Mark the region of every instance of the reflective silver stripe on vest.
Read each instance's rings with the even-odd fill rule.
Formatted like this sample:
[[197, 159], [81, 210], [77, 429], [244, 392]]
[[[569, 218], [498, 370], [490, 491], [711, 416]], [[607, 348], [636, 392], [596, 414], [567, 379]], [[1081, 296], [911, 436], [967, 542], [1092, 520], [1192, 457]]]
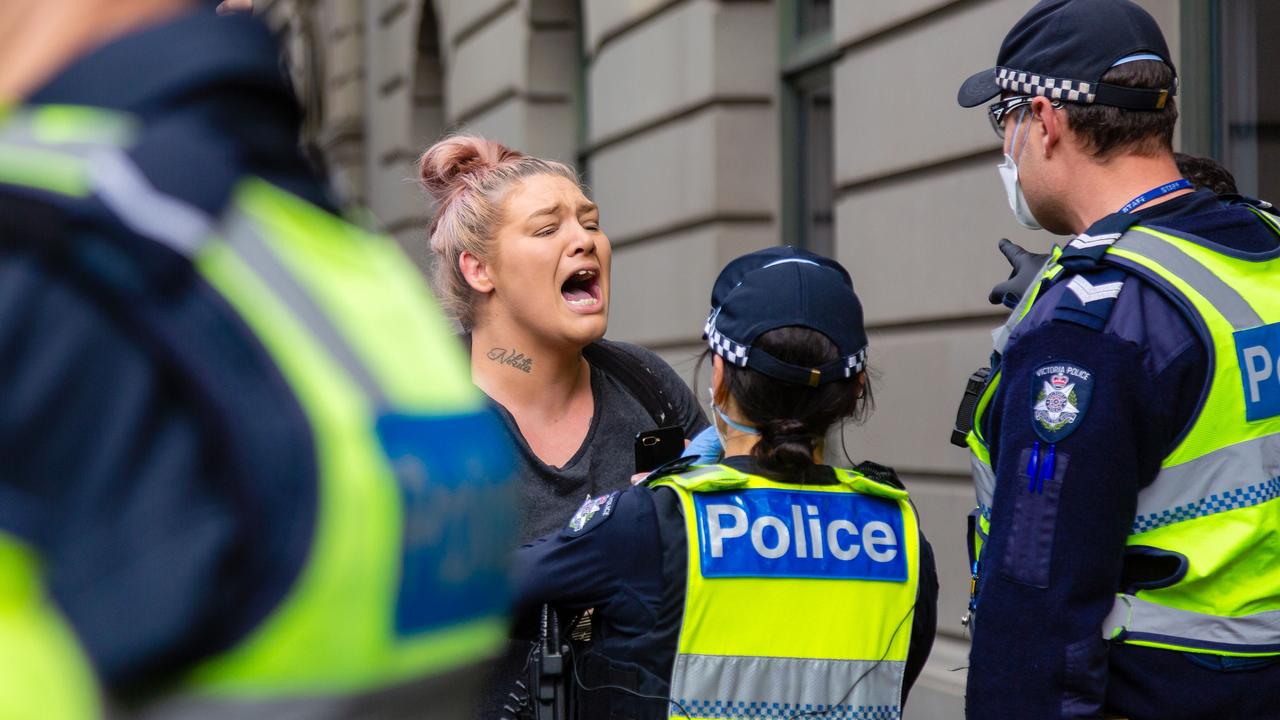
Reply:
[[115, 142], [94, 142], [90, 139], [78, 142], [49, 142], [41, 140], [31, 127], [5, 126], [0, 136], [0, 147], [6, 145], [54, 153], [69, 160], [77, 160], [82, 163], [89, 188], [126, 227], [140, 236], [157, 241], [185, 256], [193, 255], [208, 237], [213, 223], [209, 215], [192, 205], [156, 189], [132, 160]]
[[348, 374], [377, 409], [386, 407], [388, 403], [386, 395], [369, 370], [310, 294], [272, 252], [253, 221], [242, 213], [233, 211], [223, 227], [224, 236], [234, 251], [261, 279], [272, 292], [303, 324], [314, 338]]
[[122, 151], [111, 149], [89, 153], [88, 172], [93, 191], [124, 224], [139, 235], [159, 241], [184, 256], [194, 255], [211, 234], [212, 221], [206, 213], [192, 205], [156, 189], [132, 160]]
[[[1113, 247], [1141, 255], [1152, 260], [1188, 284], [1211, 304], [1225, 317], [1236, 331], [1259, 326], [1263, 324], [1260, 317], [1242, 296], [1206, 267], [1167, 241], [1138, 229], [1132, 229], [1121, 237]], [[1124, 262], [1124, 258], [1109, 254], [1109, 259]], [[1168, 234], [1181, 237], [1177, 233], [1161, 230]], [[1142, 271], [1151, 272], [1145, 266]]]
[[23, 146], [48, 148], [81, 155], [105, 147], [119, 148], [127, 146], [135, 138], [136, 123], [117, 115], [105, 115], [93, 124], [82, 124], [77, 127], [75, 137], [56, 137], [43, 126], [49, 121], [42, 121], [37, 111], [17, 111], [0, 123], [0, 142]]
[[[126, 227], [144, 237], [155, 240], [188, 257], [192, 256], [212, 237], [214, 230], [212, 218], [198, 208], [155, 188], [128, 155], [116, 146], [126, 141], [123, 131], [104, 130], [99, 137], [88, 137], [83, 141], [51, 142], [41, 136], [38, 121], [28, 114], [19, 116], [4, 124], [0, 130], [0, 143], [49, 150], [84, 161], [92, 190]], [[316, 339], [348, 373], [376, 407], [386, 406], [386, 396], [366, 366], [292, 274], [274, 256], [252, 222], [242, 214], [232, 211], [223, 231], [235, 251], [249, 265], [304, 324]]]
[[977, 504], [982, 508], [988, 508], [992, 507], [996, 481], [995, 474], [991, 466], [979, 459], [974, 453], [970, 452], [971, 471], [974, 483]]
[[1102, 626], [1103, 637], [1109, 639], [1145, 641], [1224, 652], [1280, 653], [1280, 611], [1271, 611], [1236, 617], [1225, 617], [1204, 614], [1162, 606], [1130, 595], [1119, 595]]
[[820, 712], [823, 716], [866, 720], [898, 717], [905, 662], [834, 660], [678, 654], [676, 658], [672, 678], [670, 714], [697, 718], [785, 718], [797, 713]]
[[1263, 503], [1280, 497], [1280, 436], [1270, 435], [1234, 444], [1179, 465], [1163, 468], [1153, 483], [1139, 493], [1137, 509], [1131, 532], [1137, 534], [1175, 523]]

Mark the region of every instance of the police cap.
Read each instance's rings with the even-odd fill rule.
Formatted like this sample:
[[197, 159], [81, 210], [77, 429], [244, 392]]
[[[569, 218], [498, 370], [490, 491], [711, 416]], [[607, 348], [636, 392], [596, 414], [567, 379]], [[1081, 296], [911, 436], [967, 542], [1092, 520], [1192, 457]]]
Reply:
[[[719, 275], [712, 291], [712, 308], [704, 329], [704, 336], [713, 352], [739, 367], [748, 367], [785, 382], [813, 386], [855, 377], [865, 367], [868, 342], [863, 324], [863, 312], [847, 271], [834, 260], [789, 246], [770, 248], [745, 255], [730, 262]], [[751, 345], [760, 335], [774, 329], [789, 326], [805, 327], [826, 335], [837, 347], [839, 357], [819, 367], [803, 367], [782, 361]]]
[[1005, 37], [998, 54], [996, 67], [978, 72], [967, 79], [960, 88], [957, 99], [961, 106], [973, 107], [992, 99], [1004, 91], [1018, 95], [1038, 95], [1061, 101], [1085, 104], [1094, 103], [1136, 110], [1162, 109], [1168, 97], [1176, 93], [1176, 76], [1170, 88], [1133, 88], [1101, 83], [1100, 79], [1111, 67], [1135, 60], [1157, 60], [1174, 69], [1166, 42], [1158, 25], [1149, 13], [1129, 0], [1042, 0], [1020, 19]]

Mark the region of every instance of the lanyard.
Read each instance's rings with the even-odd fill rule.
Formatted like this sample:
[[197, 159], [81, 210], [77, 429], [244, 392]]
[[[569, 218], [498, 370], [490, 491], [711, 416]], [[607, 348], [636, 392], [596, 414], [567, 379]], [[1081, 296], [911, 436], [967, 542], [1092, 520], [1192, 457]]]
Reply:
[[1177, 191], [1194, 187], [1192, 183], [1184, 177], [1180, 179], [1152, 189], [1137, 196], [1124, 205], [1118, 212], [1125, 214], [1130, 213], [1137, 208], [1151, 201]]

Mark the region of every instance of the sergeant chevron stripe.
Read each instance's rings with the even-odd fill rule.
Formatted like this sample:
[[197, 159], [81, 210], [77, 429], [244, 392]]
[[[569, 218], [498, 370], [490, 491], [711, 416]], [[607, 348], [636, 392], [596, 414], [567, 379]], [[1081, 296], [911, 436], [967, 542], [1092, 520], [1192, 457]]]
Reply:
[[1077, 296], [1082, 304], [1087, 304], [1094, 301], [1117, 298], [1123, 286], [1122, 281], [1094, 285], [1082, 276], [1075, 276], [1068, 283], [1067, 288]]
[[1068, 246], [1083, 249], [1087, 249], [1104, 245], [1111, 245], [1122, 235], [1119, 233], [1111, 233], [1093, 236], [1087, 234], [1081, 233], [1070, 242]]

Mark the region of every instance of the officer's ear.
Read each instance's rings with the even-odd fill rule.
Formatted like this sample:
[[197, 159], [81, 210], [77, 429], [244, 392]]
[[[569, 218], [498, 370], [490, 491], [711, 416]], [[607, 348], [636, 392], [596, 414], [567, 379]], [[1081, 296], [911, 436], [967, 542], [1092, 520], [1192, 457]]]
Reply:
[[463, 251], [459, 256], [459, 268], [464, 278], [470, 287], [477, 292], [487, 294], [493, 292], [495, 286], [489, 275], [489, 263], [468, 251]]
[[1030, 132], [1039, 133], [1041, 145], [1046, 158], [1051, 157], [1058, 148], [1058, 144], [1064, 137], [1068, 130], [1066, 122], [1066, 114], [1065, 109], [1055, 109], [1049, 99], [1044, 97], [1037, 97], [1032, 101], [1031, 110], [1033, 117], [1041, 122], [1031, 124]]
[[712, 369], [711, 386], [713, 398], [717, 405], [724, 407], [726, 404], [727, 387], [725, 387], [725, 380], [724, 361], [719, 355], [712, 353]]

